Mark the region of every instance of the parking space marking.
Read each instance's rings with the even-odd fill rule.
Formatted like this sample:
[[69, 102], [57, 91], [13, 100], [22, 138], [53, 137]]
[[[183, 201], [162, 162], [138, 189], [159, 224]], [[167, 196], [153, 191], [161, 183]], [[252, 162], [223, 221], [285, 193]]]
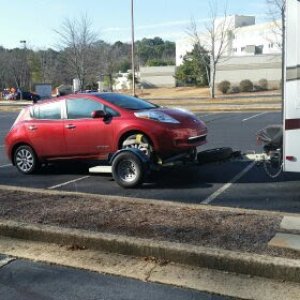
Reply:
[[269, 113], [270, 112], [263, 112], [258, 114], [257, 114], [247, 118], [243, 119], [242, 122], [244, 122], [255, 118]]
[[202, 204], [209, 204], [213, 201], [224, 192], [228, 189], [236, 182], [240, 179], [256, 165], [256, 162], [254, 162], [250, 164], [234, 177], [231, 181], [224, 185], [219, 189], [212, 194], [207, 198], [200, 203]]
[[0, 168], [4, 168], [14, 166], [11, 164], [3, 164], [5, 165], [0, 165]]
[[79, 178], [66, 182], [53, 186], [47, 188], [51, 190], [61, 187], [66, 186], [66, 185], [80, 181], [90, 177], [91, 176], [86, 176]]
[[0, 145], [0, 148], [4, 148], [5, 146], [4, 145]]

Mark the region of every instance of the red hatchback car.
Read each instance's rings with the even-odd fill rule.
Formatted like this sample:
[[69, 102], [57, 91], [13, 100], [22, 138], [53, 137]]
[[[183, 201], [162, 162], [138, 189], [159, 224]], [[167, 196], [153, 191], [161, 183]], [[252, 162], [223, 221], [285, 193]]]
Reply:
[[31, 174], [43, 163], [63, 159], [89, 159], [106, 160], [119, 149], [126, 148], [138, 148], [153, 161], [160, 162], [180, 154], [187, 154], [192, 155], [197, 147], [206, 143], [207, 129], [206, 125], [194, 115], [183, 110], [166, 108], [158, 106], [141, 99], [116, 93], [91, 93], [87, 94], [79, 94], [43, 101], [37, 104], [29, 106], [22, 110], [5, 139], [6, 151], [9, 158], [19, 171], [25, 174]]

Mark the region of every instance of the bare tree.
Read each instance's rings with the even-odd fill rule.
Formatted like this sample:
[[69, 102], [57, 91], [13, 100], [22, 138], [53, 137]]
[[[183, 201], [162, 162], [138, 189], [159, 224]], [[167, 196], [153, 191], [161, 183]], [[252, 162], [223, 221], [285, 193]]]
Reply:
[[5, 53], [8, 70], [10, 77], [13, 81], [8, 83], [12, 84], [18, 88], [25, 89], [30, 89], [31, 76], [29, 63], [27, 57], [27, 49], [20, 49], [16, 48], [16, 49], [9, 50]]
[[[217, 65], [221, 58], [225, 53], [228, 49], [229, 36], [231, 32], [230, 30], [230, 25], [227, 14], [227, 3], [225, 6], [222, 18], [218, 18], [218, 5], [216, 0], [211, 0], [209, 3], [209, 19], [205, 26], [204, 32], [200, 33], [197, 25], [194, 19], [191, 23], [191, 26], [188, 32], [192, 38], [195, 48], [198, 52], [198, 54], [201, 59], [202, 63], [206, 66], [206, 70], [210, 89], [211, 98], [215, 98], [215, 89], [216, 69]], [[207, 61], [206, 57], [207, 53], [204, 49], [208, 51], [210, 56], [210, 61]]]
[[[268, 14], [276, 26], [276, 32], [274, 33], [278, 35], [278, 30], [281, 38], [278, 44], [282, 49], [282, 66], [281, 81], [282, 81], [281, 88], [281, 92], [282, 100], [283, 102], [284, 94], [284, 86], [283, 82], [284, 78], [285, 52], [285, 34], [286, 30], [285, 26], [286, 14], [286, 0], [266, 0], [266, 2], [268, 9]], [[277, 22], [280, 20], [282, 22]]]
[[84, 88], [88, 80], [89, 75], [91, 75], [94, 61], [92, 59], [92, 50], [97, 40], [97, 35], [92, 29], [92, 23], [86, 15], [82, 15], [80, 20], [72, 19], [65, 19], [60, 29], [55, 31], [60, 37], [59, 44], [60, 48], [64, 49], [65, 56], [68, 67], [69, 66], [73, 76], [75, 76], [80, 80], [81, 88], [82, 90]]
[[[275, 24], [278, 29], [283, 32], [283, 27], [285, 24], [285, 16], [286, 4], [286, 0], [266, 0], [267, 8], [268, 11], [267, 12], [268, 15]], [[281, 22], [279, 23], [278, 21], [280, 20]]]

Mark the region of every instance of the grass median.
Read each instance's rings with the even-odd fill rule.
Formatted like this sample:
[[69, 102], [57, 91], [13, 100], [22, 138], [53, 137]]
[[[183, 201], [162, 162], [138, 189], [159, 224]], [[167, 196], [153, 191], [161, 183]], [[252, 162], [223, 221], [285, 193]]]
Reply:
[[80, 229], [96, 232], [107, 233], [126, 236], [187, 244], [242, 252], [294, 258], [299, 258], [299, 254], [291, 253], [278, 249], [269, 249], [267, 244], [277, 231], [282, 218], [280, 214], [250, 212], [236, 209], [209, 209], [204, 207], [179, 204], [164, 204], [151, 201], [118, 198], [114, 197], [64, 193], [36, 192], [0, 189], [0, 219], [17, 221], [32, 224], [41, 224]]

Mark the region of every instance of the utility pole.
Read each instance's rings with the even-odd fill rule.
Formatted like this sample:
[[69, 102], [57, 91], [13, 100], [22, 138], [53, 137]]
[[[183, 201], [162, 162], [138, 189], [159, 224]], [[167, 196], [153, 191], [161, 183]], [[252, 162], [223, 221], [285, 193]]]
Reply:
[[132, 93], [134, 97], [135, 95], [135, 47], [134, 30], [134, 5], [133, 1], [135, 0], [131, 0], [131, 26], [132, 44], [132, 49], [131, 53], [132, 57]]
[[[26, 40], [20, 40], [20, 43], [23, 44], [24, 53], [25, 59], [25, 66], [27, 63], [27, 53]], [[18, 88], [18, 92], [20, 92], [20, 100], [23, 100], [23, 93], [21, 89], [21, 87], [16, 87]]]

